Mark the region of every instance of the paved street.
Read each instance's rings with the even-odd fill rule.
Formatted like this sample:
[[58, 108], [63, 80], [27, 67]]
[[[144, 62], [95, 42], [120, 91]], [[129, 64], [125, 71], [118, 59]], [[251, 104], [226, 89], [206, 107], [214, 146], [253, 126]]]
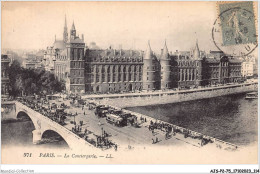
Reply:
[[[145, 123], [142, 123], [140, 128], [136, 128], [132, 126], [118, 127], [107, 122], [105, 118], [99, 118], [94, 114], [94, 110], [88, 110], [88, 108], [74, 108], [74, 112], [77, 112], [78, 116], [75, 116], [75, 120], [78, 126], [80, 121], [83, 121], [82, 134], [86, 129], [92, 132], [96, 135], [102, 135], [102, 129], [108, 133], [109, 137], [108, 139], [117, 144], [119, 149], [124, 149], [133, 148], [136, 146], [155, 145], [153, 146], [162, 145], [166, 145], [177, 146], [179, 145], [184, 146], [186, 145], [195, 147], [200, 148], [200, 140], [189, 138], [184, 138], [183, 134], [177, 134], [166, 140], [165, 139], [165, 134], [163, 131], [155, 129], [154, 134], [148, 130], [149, 120]], [[74, 125], [69, 122], [74, 121], [74, 116], [70, 116], [72, 117], [67, 117], [66, 121], [64, 121], [68, 124], [64, 126], [71, 130]], [[154, 139], [158, 138], [158, 142], [152, 145], [152, 139], [156, 140]], [[94, 134], [88, 136], [94, 138], [92, 139], [96, 140]], [[85, 116], [84, 114], [85, 111]]]

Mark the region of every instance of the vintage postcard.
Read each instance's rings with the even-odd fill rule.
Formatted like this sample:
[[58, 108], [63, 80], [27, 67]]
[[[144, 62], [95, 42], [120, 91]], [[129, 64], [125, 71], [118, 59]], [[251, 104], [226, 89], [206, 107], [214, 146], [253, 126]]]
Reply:
[[1, 2], [1, 164], [258, 164], [258, 158], [258, 1], [220, 2], [215, 1], [205, 2], [75, 2], [71, 1], [63, 2], [17, 2], [5, 2]]

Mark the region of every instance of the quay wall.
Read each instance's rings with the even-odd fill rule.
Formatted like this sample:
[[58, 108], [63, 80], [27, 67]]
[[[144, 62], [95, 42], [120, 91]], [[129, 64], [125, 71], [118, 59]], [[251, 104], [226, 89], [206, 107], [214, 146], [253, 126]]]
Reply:
[[215, 97], [233, 94], [242, 93], [253, 91], [258, 91], [258, 82], [248, 83], [224, 86], [195, 89], [186, 90], [170, 91], [157, 92], [143, 93], [123, 94], [119, 94], [90, 97], [90, 96], [86, 98], [92, 99], [101, 103], [116, 106], [121, 108], [130, 107], [140, 106], [153, 105], [159, 104], [174, 103], [188, 101]]

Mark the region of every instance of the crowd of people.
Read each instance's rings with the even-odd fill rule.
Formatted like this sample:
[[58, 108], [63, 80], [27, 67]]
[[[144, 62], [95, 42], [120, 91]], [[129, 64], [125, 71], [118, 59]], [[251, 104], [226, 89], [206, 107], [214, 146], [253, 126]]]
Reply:
[[[200, 145], [203, 146], [209, 143], [213, 143], [213, 141], [210, 137], [206, 137], [202, 135], [187, 129], [178, 127], [164, 122], [158, 121], [153, 121], [151, 120], [149, 125], [148, 128], [150, 132], [151, 130], [153, 135], [154, 134], [154, 130], [156, 129], [164, 132], [166, 140], [177, 134], [175, 133], [178, 133], [183, 134], [184, 138], [188, 138], [189, 137], [194, 139], [198, 139], [202, 141], [201, 142]], [[153, 144], [158, 142], [156, 136], [156, 141], [153, 140], [152, 138]]]
[[23, 97], [22, 98], [18, 98], [18, 101], [30, 108], [40, 113], [44, 116], [47, 117], [53, 121], [54, 121], [61, 125], [65, 125], [65, 120], [67, 115], [68, 114], [64, 112], [64, 106], [62, 106], [59, 108], [54, 104], [51, 105], [48, 100], [47, 100], [44, 98]]

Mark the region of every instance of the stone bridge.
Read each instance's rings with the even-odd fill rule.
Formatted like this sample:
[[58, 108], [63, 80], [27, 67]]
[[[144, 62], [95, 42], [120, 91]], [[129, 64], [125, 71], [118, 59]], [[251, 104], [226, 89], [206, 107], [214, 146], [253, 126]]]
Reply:
[[33, 135], [33, 142], [34, 144], [38, 144], [42, 141], [42, 136], [46, 131], [50, 130], [55, 132], [59, 134], [65, 141], [71, 149], [80, 150], [88, 150], [92, 148], [94, 148], [94, 146], [89, 143], [72, 132], [68, 129], [59, 124], [38, 112], [17, 101], [16, 101], [12, 103], [16, 106], [14, 107], [15, 111], [15, 114], [11, 114], [13, 118], [13, 119], [17, 119], [17, 117], [20, 112], [24, 112], [25, 113], [29, 116], [33, 123], [35, 128], [36, 129], [32, 131]]

